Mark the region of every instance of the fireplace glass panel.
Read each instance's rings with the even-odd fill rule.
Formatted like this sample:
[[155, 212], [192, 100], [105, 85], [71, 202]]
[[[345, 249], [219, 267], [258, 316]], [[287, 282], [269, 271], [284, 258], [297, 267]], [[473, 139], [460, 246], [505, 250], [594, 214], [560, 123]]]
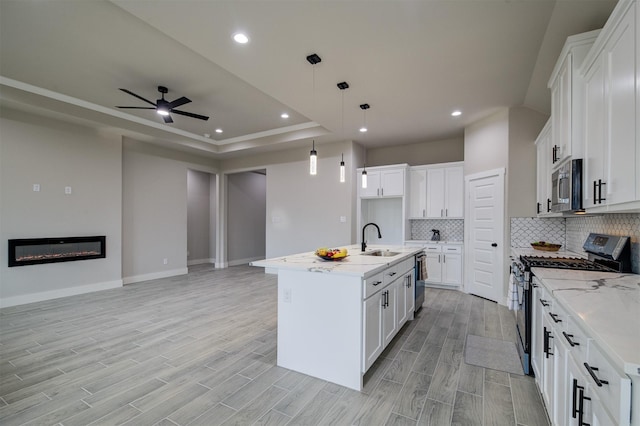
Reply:
[[97, 236], [95, 237], [73, 237], [30, 239], [9, 240], [9, 266], [17, 266], [70, 261], [100, 258], [106, 257], [105, 246], [105, 236]]

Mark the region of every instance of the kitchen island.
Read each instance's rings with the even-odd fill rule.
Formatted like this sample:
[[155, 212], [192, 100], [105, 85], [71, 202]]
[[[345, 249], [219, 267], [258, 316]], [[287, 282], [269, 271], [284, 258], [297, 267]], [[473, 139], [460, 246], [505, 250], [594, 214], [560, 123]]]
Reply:
[[277, 365], [357, 390], [362, 390], [364, 374], [406, 321], [414, 318], [414, 255], [422, 251], [422, 247], [394, 246], [371, 246], [363, 253], [357, 245], [347, 247], [349, 255], [341, 261], [324, 261], [310, 252], [252, 262], [251, 265], [278, 272], [278, 314]]

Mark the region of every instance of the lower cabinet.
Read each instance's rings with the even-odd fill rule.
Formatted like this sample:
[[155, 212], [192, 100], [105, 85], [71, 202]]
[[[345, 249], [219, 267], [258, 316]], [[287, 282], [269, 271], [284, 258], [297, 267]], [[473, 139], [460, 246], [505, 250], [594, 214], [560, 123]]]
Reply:
[[599, 346], [579, 324], [581, 320], [578, 316], [572, 316], [544, 286], [535, 276], [532, 283], [533, 288], [531, 361], [537, 384], [544, 401], [548, 415], [554, 426], [615, 425], [631, 425], [631, 382], [628, 376], [614, 366], [603, 353]]
[[458, 287], [462, 285], [462, 273], [463, 267], [462, 260], [462, 245], [456, 244], [449, 245], [447, 244], [426, 244], [425, 249], [427, 264], [427, 270], [428, 278], [424, 281], [428, 284], [432, 284], [441, 286]]
[[[413, 318], [415, 304], [413, 258], [390, 267], [385, 271], [365, 282], [365, 299], [363, 303], [363, 324], [364, 328], [363, 337], [364, 341], [363, 372], [367, 371], [405, 323]], [[392, 282], [385, 281], [385, 277], [394, 276], [396, 278]]]

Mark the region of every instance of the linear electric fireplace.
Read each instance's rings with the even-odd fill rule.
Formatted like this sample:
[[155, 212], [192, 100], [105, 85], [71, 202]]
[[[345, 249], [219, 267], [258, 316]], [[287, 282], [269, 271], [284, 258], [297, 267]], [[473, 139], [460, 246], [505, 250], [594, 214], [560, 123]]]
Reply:
[[49, 238], [21, 239], [12, 239], [8, 240], [8, 267], [82, 260], [102, 258], [106, 258], [106, 236], [91, 236], [89, 237], [71, 237]]

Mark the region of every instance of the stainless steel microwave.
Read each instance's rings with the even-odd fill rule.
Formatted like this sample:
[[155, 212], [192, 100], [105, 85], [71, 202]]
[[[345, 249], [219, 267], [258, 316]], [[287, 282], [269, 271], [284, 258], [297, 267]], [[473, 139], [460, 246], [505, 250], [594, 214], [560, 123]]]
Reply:
[[556, 171], [552, 173], [551, 204], [551, 211], [556, 212], [575, 211], [583, 209], [582, 166], [583, 159], [569, 160], [560, 166]]

